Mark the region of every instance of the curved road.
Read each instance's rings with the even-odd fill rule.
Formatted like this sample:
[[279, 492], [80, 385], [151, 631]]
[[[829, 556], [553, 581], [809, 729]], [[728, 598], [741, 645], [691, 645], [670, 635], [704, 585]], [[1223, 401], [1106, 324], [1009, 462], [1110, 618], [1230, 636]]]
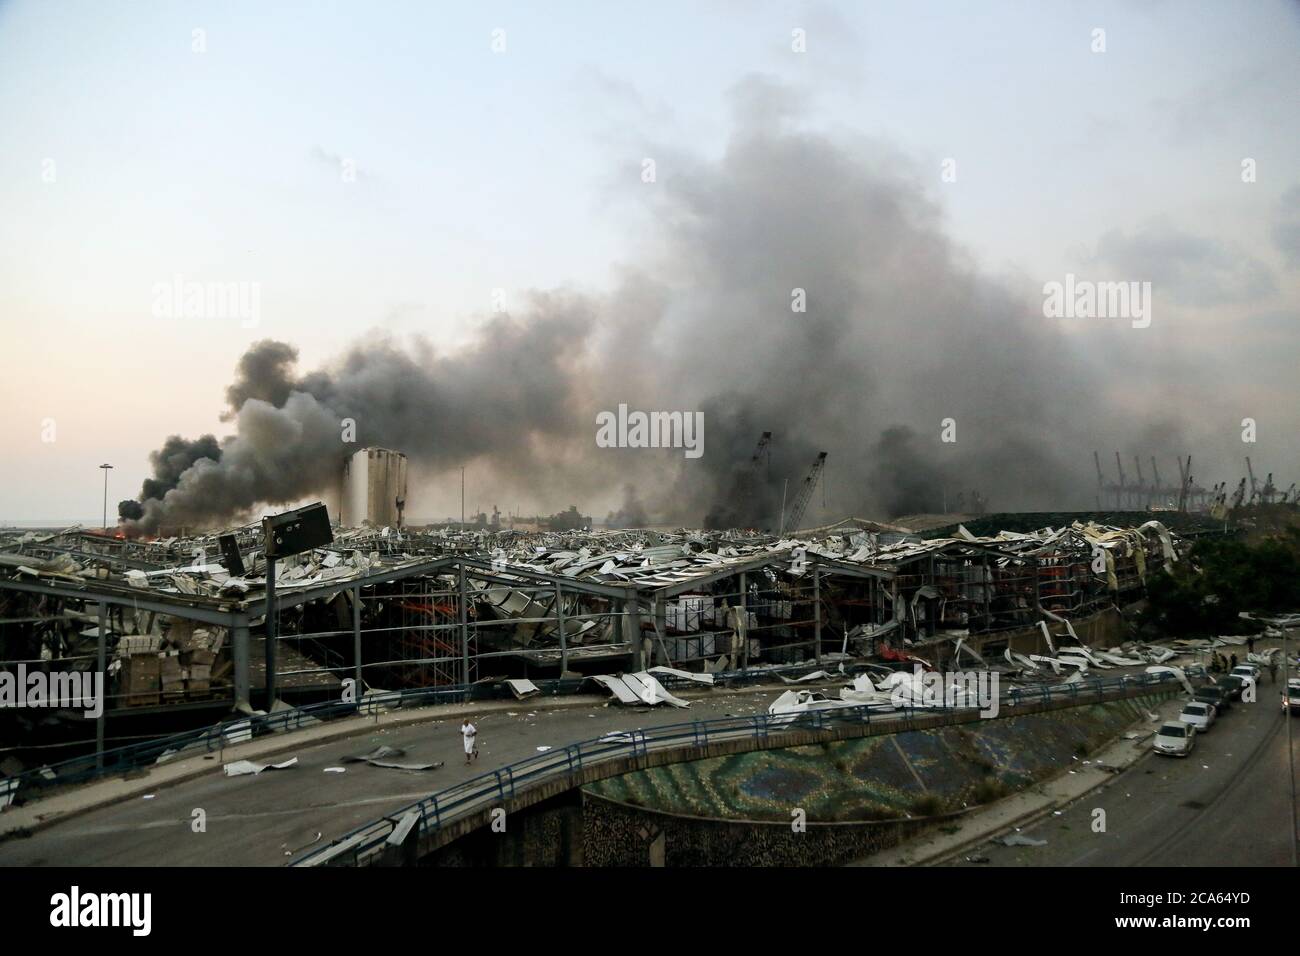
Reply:
[[[480, 758], [471, 766], [465, 764], [459, 731], [461, 715], [393, 727], [287, 751], [260, 762], [280, 762], [296, 755], [299, 764], [284, 770], [266, 770], [257, 776], [224, 777], [217, 756], [212, 754], [212, 772], [157, 791], [151, 799], [134, 798], [56, 822], [26, 838], [13, 837], [0, 842], [0, 866], [91, 865], [152, 866], [165, 865], [278, 866], [308, 846], [318, 846], [443, 788], [537, 753], [538, 746], [558, 747], [611, 732], [763, 712], [786, 687], [749, 691], [720, 688], [692, 698], [689, 710], [667, 707], [629, 709], [592, 699], [586, 706], [528, 706], [537, 700], [516, 702], [505, 709], [470, 716], [479, 731]], [[406, 749], [405, 762], [446, 761], [443, 767], [427, 772], [402, 771], [340, 761], [344, 756], [365, 753], [381, 744]], [[206, 811], [206, 832], [193, 832], [194, 809]], [[325, 772], [325, 768], [343, 766], [345, 773]]]
[[[950, 862], [955, 866], [1165, 866], [1188, 867], [1243, 866], [1290, 866], [1292, 861], [1291, 831], [1295, 810], [1291, 797], [1285, 719], [1278, 700], [1280, 685], [1271, 685], [1265, 677], [1256, 704], [1236, 703], [1206, 734], [1198, 735], [1194, 753], [1183, 759], [1149, 753], [1109, 783], [1021, 831], [1025, 836], [1049, 841], [1042, 847], [1006, 847], [992, 841]], [[1300, 715], [1291, 717], [1294, 754], [1300, 763]], [[1097, 834], [1092, 830], [1094, 808], [1106, 810], [1106, 832]], [[988, 857], [988, 864], [966, 862], [965, 857]]]

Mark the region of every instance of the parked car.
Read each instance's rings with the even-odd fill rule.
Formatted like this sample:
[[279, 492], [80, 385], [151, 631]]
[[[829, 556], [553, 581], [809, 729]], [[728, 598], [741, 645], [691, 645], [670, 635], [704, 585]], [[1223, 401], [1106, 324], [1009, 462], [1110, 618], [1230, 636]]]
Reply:
[[1227, 697], [1234, 700], [1239, 700], [1245, 687], [1245, 683], [1241, 678], [1230, 675], [1226, 675], [1221, 677], [1217, 680], [1216, 685], [1223, 689]]
[[1282, 704], [1283, 710], [1293, 713], [1300, 711], [1300, 678], [1292, 678], [1288, 680], [1286, 688], [1282, 693]]
[[1258, 692], [1258, 680], [1260, 680], [1260, 669], [1251, 663], [1240, 663], [1231, 671], [1230, 678], [1239, 678], [1248, 687], [1254, 687]]
[[1208, 703], [1196, 701], [1188, 701], [1184, 706], [1179, 716], [1181, 722], [1194, 726], [1198, 732], [1205, 732], [1214, 722], [1216, 715], [1214, 706]]
[[1221, 715], [1231, 707], [1230, 697], [1221, 686], [1213, 685], [1207, 685], [1196, 690], [1192, 696], [1195, 700], [1212, 704], [1216, 709], [1217, 715]]
[[1176, 756], [1187, 756], [1193, 749], [1196, 732], [1195, 726], [1181, 722], [1167, 723], [1161, 726], [1153, 738], [1153, 749], [1158, 753]]

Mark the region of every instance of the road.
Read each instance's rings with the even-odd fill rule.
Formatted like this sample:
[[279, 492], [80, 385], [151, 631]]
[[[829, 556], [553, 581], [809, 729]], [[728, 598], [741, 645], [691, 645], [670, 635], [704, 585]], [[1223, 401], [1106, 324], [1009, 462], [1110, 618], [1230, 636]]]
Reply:
[[[1198, 736], [1194, 753], [1183, 759], [1149, 753], [1112, 782], [1021, 831], [1025, 836], [1049, 841], [1042, 847], [1006, 847], [994, 841], [972, 850], [948, 864], [958, 866], [1163, 866], [1190, 867], [1291, 865], [1294, 806], [1291, 799], [1285, 718], [1278, 704], [1278, 688], [1264, 679], [1257, 704], [1236, 703], [1206, 734]], [[1105, 833], [1092, 831], [1095, 808], [1105, 809]], [[1292, 717], [1293, 747], [1300, 758], [1300, 718]], [[988, 863], [967, 863], [969, 857], [988, 857]]]
[[[617, 705], [530, 709], [526, 700], [510, 711], [470, 715], [479, 732], [480, 759], [466, 767], [459, 730], [460, 717], [396, 727], [288, 751], [264, 762], [299, 758], [296, 766], [252, 776], [225, 777], [214, 754], [212, 772], [156, 792], [151, 799], [137, 798], [84, 813], [35, 832], [31, 837], [0, 841], [0, 866], [70, 865], [156, 866], [161, 865], [277, 866], [309, 845], [319, 845], [438, 790], [537, 753], [538, 746], [562, 746], [610, 732], [762, 712], [784, 688], [749, 693], [719, 688], [684, 710], [668, 707], [627, 709]], [[365, 753], [380, 744], [406, 749], [406, 762], [446, 761], [443, 767], [424, 773], [340, 763], [343, 756]], [[206, 813], [206, 832], [196, 832], [192, 825], [196, 808]], [[345, 773], [326, 772], [326, 768], [343, 766]]]

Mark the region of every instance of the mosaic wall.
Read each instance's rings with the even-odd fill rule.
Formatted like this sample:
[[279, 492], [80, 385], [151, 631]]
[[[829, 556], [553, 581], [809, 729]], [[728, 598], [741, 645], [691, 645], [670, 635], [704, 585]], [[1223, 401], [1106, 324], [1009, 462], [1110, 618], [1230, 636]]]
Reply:
[[639, 807], [686, 816], [790, 822], [791, 807], [803, 808], [809, 822], [842, 822], [931, 816], [990, 801], [1076, 765], [1151, 708], [1151, 700], [1130, 699], [1019, 717], [987, 720], [959, 726], [840, 741], [791, 749], [752, 752], [648, 769], [588, 785], [586, 792]]

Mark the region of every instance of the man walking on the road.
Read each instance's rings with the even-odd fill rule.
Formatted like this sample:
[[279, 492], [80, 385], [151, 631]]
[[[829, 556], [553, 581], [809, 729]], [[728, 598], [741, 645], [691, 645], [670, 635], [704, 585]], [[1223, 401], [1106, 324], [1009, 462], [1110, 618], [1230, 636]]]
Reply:
[[478, 750], [476, 744], [476, 737], [477, 731], [475, 726], [466, 718], [462, 724], [461, 731], [464, 743], [464, 749], [466, 757], [466, 764], [470, 763], [472, 759], [477, 759], [478, 755]]

